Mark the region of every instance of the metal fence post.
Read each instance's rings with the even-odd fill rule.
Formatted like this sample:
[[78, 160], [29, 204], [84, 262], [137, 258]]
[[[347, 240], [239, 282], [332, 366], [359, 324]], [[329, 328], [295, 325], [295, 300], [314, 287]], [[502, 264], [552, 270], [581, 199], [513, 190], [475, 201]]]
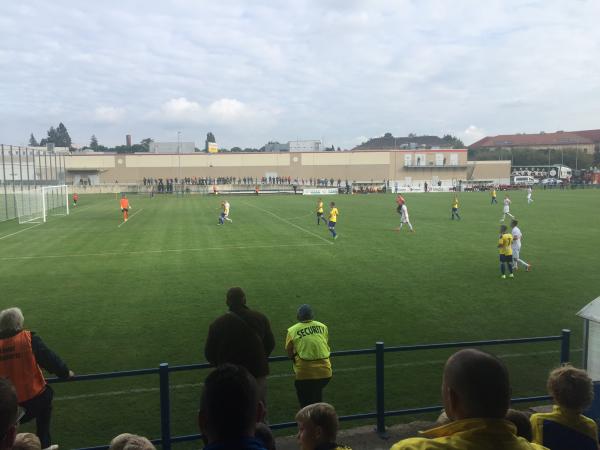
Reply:
[[377, 424], [376, 432], [378, 433], [381, 438], [386, 438], [385, 419], [384, 384], [384, 342], [376, 342], [376, 402]]
[[161, 432], [161, 446], [163, 450], [171, 450], [171, 441], [170, 418], [170, 403], [169, 380], [169, 368], [168, 363], [161, 363], [159, 367], [159, 377], [160, 399]]
[[570, 359], [570, 339], [571, 331], [568, 329], [563, 329], [561, 333], [562, 337], [561, 342], [561, 358], [560, 360], [561, 364], [569, 363]]

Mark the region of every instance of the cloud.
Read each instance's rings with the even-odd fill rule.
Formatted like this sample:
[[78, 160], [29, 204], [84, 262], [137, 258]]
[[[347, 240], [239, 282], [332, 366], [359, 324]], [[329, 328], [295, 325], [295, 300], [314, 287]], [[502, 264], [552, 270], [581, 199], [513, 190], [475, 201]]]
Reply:
[[223, 98], [211, 103], [207, 110], [210, 117], [214, 117], [218, 122], [231, 123], [252, 115], [251, 111], [241, 102], [235, 99]]
[[159, 114], [150, 114], [148, 117], [156, 121], [165, 121], [169, 123], [180, 125], [193, 124], [202, 124], [207, 126], [222, 125], [220, 126], [244, 127], [257, 125], [257, 121], [272, 120], [279, 112], [274, 108], [269, 110], [254, 106], [250, 106], [239, 100], [231, 98], [223, 98], [213, 101], [206, 106], [201, 105], [199, 102], [182, 97], [169, 99], [161, 105]]
[[162, 117], [169, 121], [190, 122], [197, 122], [202, 120], [203, 111], [199, 103], [191, 101], [184, 97], [177, 98], [174, 98], [167, 101], [162, 105], [161, 109]]
[[[323, 138], [343, 147], [354, 147], [356, 136], [374, 137], [384, 130], [398, 136], [410, 133], [439, 135], [450, 129], [467, 140], [476, 139], [477, 131], [464, 128], [469, 123], [492, 134], [549, 129], [583, 129], [597, 127], [600, 105], [596, 100], [600, 85], [600, 58], [600, 28], [596, 23], [600, 8], [598, 0], [570, 2], [539, 0], [490, 0], [486, 2], [426, 0], [307, 0], [286, 3], [286, 9], [268, 0], [208, 2], [185, 0], [140, 3], [115, 0], [92, 2], [30, 0], [25, 8], [17, 2], [3, 2], [1, 18], [0, 63], [12, 70], [0, 71], [0, 134], [5, 143], [22, 142], [32, 130], [38, 134], [62, 120], [74, 140], [85, 141], [102, 130], [104, 144], [120, 143], [124, 133], [165, 139], [187, 126], [189, 138], [201, 143], [208, 131], [219, 130], [219, 144], [257, 147], [272, 139]], [[28, 23], [28, 32], [23, 34], [18, 26]]]
[[97, 122], [106, 123], [116, 123], [122, 120], [126, 113], [125, 109], [120, 107], [106, 106], [98, 106], [94, 111], [94, 118]]
[[475, 142], [487, 136], [484, 130], [474, 125], [470, 125], [469, 127], [462, 132], [461, 136], [463, 141], [466, 145], [470, 145]]

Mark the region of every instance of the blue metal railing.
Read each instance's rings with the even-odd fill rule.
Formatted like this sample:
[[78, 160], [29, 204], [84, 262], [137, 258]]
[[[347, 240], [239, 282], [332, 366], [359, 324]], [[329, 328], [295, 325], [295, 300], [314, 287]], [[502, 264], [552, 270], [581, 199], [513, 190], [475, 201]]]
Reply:
[[[570, 330], [564, 328], [560, 335], [537, 337], [493, 340], [470, 341], [385, 347], [384, 342], [377, 342], [374, 348], [339, 351], [330, 353], [333, 358], [361, 355], [375, 355], [376, 381], [375, 385], [376, 401], [376, 408], [375, 412], [353, 414], [339, 417], [340, 421], [348, 421], [370, 419], [376, 419], [376, 431], [381, 437], [385, 436], [385, 417], [420, 414], [440, 411], [443, 407], [439, 405], [385, 411], [385, 390], [384, 385], [385, 353], [405, 352], [442, 349], [524, 344], [561, 341], [560, 363], [564, 364], [570, 360]], [[154, 368], [84, 375], [79, 375], [67, 380], [55, 378], [48, 379], [49, 383], [95, 380], [159, 374], [161, 431], [161, 438], [152, 440], [154, 445], [161, 445], [163, 450], [171, 450], [171, 444], [197, 440], [201, 439], [201, 434], [196, 434], [177, 436], [171, 436], [171, 418], [169, 379], [169, 373], [174, 372], [207, 369], [211, 368], [211, 364], [205, 363], [175, 366], [170, 367], [167, 363], [161, 363], [158, 368]], [[511, 399], [513, 403], [523, 403], [549, 400], [550, 396], [544, 395], [525, 397]], [[296, 422], [292, 421], [269, 425], [273, 430], [296, 427]], [[269, 357], [269, 362], [289, 362], [289, 358], [285, 356]], [[109, 447], [105, 446], [86, 447], [79, 450], [103, 450]]]

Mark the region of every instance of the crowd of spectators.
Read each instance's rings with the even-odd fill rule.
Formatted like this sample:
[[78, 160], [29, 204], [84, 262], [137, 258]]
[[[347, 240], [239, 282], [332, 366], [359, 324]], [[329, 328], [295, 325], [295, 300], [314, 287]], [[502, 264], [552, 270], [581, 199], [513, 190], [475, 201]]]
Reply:
[[[586, 372], [565, 364], [550, 373], [546, 386], [554, 402], [552, 412], [529, 415], [510, 408], [511, 387], [508, 368], [499, 358], [476, 349], [463, 349], [450, 356], [443, 369], [441, 393], [444, 410], [435, 427], [421, 432], [419, 437], [404, 439], [392, 445], [391, 450], [599, 450], [597, 423], [583, 415], [593, 400], [593, 384]], [[211, 324], [205, 346], [206, 359], [215, 367], [205, 379], [200, 397], [197, 422], [206, 450], [275, 450], [275, 441], [267, 424], [267, 402], [266, 379], [269, 372], [268, 357], [276, 346], [268, 317], [247, 307], [246, 294], [238, 286], [227, 292], [225, 302], [229, 310]], [[36, 373], [51, 360], [53, 371], [64, 378], [74, 375], [32, 332], [23, 329], [23, 316], [18, 307], [0, 311], [0, 450], [57, 450], [57, 446], [50, 443], [48, 410], [52, 397], [41, 402], [38, 409], [33, 409], [31, 400], [41, 396], [50, 389]], [[334, 407], [322, 401], [322, 390], [332, 377], [327, 325], [315, 320], [312, 307], [302, 304], [297, 311], [297, 322], [289, 327], [284, 347], [293, 364], [296, 375], [295, 383], [300, 409], [295, 416], [298, 428], [297, 440], [300, 450], [336, 450], [349, 449], [337, 443], [338, 417]], [[110, 444], [110, 450], [154, 450], [153, 444], [146, 437], [125, 433], [114, 438]], [[38, 419], [36, 435], [17, 432], [19, 423], [34, 418]], [[29, 369], [31, 376], [24, 376]]]
[[335, 187], [349, 186], [350, 184], [348, 180], [329, 178], [294, 178], [287, 176], [270, 176], [256, 177], [246, 176], [242, 177], [220, 176], [218, 177], [188, 177], [180, 178], [176, 177], [170, 178], [166, 177], [164, 178], [144, 177], [142, 181], [144, 186], [155, 186], [159, 192], [167, 192], [167, 186], [178, 185], [197, 185], [201, 186], [224, 185], [244, 185], [251, 186], [260, 184], [281, 185], [294, 185], [324, 187]]

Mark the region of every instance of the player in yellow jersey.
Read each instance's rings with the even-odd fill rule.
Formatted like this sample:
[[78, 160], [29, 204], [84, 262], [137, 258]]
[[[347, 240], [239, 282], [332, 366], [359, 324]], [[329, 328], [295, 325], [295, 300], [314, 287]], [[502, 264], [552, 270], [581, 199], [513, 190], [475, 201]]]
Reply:
[[321, 198], [319, 198], [317, 205], [316, 211], [317, 219], [317, 225], [319, 225], [321, 220], [323, 220], [325, 223], [324, 215], [324, 211], [323, 202]]
[[500, 262], [501, 278], [506, 279], [506, 271], [505, 264], [508, 268], [509, 273], [508, 278], [514, 278], [513, 272], [512, 259], [512, 247], [513, 237], [511, 233], [507, 231], [507, 225], [501, 225], [500, 230], [500, 234], [498, 244], [497, 246], [499, 250], [500, 258]]
[[330, 202], [330, 208], [328, 222], [328, 227], [331, 233], [334, 240], [337, 239], [337, 234], [335, 230], [335, 227], [337, 222], [337, 218], [339, 214], [339, 212], [337, 208], [336, 207], [334, 202]]
[[461, 220], [461, 218], [458, 213], [459, 205], [459, 201], [457, 196], [455, 193], [455, 195], [452, 202], [451, 209], [452, 207], [452, 212], [451, 219], [454, 220], [456, 216], [457, 220]]
[[497, 204], [497, 192], [495, 187], [492, 188], [491, 197], [491, 204]]
[[230, 206], [230, 205], [228, 201], [223, 201], [225, 202], [221, 202], [221, 205], [222, 211], [219, 217], [219, 225], [223, 225], [225, 221], [227, 221], [231, 222], [233, 221], [229, 218]]

